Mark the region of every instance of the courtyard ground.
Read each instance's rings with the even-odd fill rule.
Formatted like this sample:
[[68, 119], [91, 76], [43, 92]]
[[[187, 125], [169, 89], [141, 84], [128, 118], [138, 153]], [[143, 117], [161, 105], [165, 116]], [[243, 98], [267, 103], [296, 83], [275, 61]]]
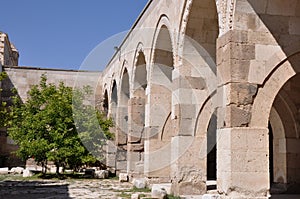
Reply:
[[38, 179], [32, 180], [8, 180], [10, 179], [0, 181], [0, 198], [3, 199], [45, 199], [94, 199], [96, 198], [107, 199], [130, 198], [132, 193], [139, 192], [143, 192], [142, 194], [146, 196], [150, 194], [145, 190], [140, 190], [134, 189], [130, 183], [120, 183], [117, 179], [101, 180], [88, 180], [90, 179], [78, 180], [73, 179], [67, 180], [42, 180]]

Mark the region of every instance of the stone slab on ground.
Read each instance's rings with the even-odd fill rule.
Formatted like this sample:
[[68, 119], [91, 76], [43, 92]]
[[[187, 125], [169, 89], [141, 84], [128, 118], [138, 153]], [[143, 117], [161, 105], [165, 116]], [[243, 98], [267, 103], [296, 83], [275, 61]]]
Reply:
[[141, 189], [146, 188], [148, 183], [146, 178], [135, 178], [134, 180], [133, 178], [132, 184], [133, 182], [133, 186], [139, 189]]
[[3, 168], [0, 168], [0, 175], [7, 175], [9, 172], [9, 168], [7, 167]]
[[31, 177], [35, 174], [29, 169], [25, 169], [24, 171], [23, 169], [23, 177]]
[[95, 178], [102, 179], [107, 179], [109, 176], [109, 171], [105, 170], [101, 170], [97, 171], [96, 169], [95, 174]]
[[172, 184], [170, 183], [162, 183], [158, 184], [153, 184], [151, 187], [151, 189], [162, 189], [166, 191], [166, 193], [170, 195], [171, 193], [172, 195]]
[[171, 194], [171, 186], [168, 186], [171, 184], [153, 184], [152, 187], [151, 192], [151, 196], [154, 198], [163, 199], [167, 198], [167, 194]]
[[120, 173], [119, 176], [119, 182], [128, 182], [129, 178], [128, 174], [126, 173]]
[[12, 169], [11, 167], [10, 173], [17, 174], [22, 174], [24, 170], [24, 168], [20, 167], [13, 167]]
[[219, 195], [215, 194], [204, 194], [202, 197], [202, 199], [218, 199], [221, 197]]

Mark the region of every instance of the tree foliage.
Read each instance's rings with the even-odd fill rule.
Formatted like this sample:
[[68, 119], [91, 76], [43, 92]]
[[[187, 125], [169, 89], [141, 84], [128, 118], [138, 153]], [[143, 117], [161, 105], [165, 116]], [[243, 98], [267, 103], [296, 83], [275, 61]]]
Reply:
[[91, 96], [91, 89], [87, 87], [83, 89], [74, 89], [67, 87], [61, 81], [58, 86], [52, 84], [48, 84], [46, 76], [42, 75], [39, 85], [33, 86], [28, 93], [28, 98], [26, 102], [22, 103], [19, 97], [13, 96], [13, 106], [10, 107], [9, 118], [7, 123], [9, 136], [14, 140], [19, 147], [17, 155], [25, 160], [32, 157], [38, 163], [44, 166], [49, 161], [53, 161], [58, 168], [60, 166], [75, 169], [85, 164], [94, 163], [97, 159], [101, 161], [101, 158], [93, 156], [93, 152], [85, 146], [91, 146], [91, 148], [99, 153], [102, 153], [102, 148], [107, 138], [111, 139], [112, 135], [109, 130], [113, 123], [110, 119], [106, 119], [100, 112], [95, 110], [92, 106], [85, 102], [86, 98]]

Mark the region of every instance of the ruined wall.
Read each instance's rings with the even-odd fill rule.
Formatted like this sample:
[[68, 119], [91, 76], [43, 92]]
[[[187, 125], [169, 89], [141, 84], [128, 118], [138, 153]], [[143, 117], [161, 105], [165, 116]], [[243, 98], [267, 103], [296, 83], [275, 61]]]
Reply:
[[2, 64], [2, 66], [6, 65], [7, 66], [17, 66], [18, 64], [19, 53], [18, 52], [14, 45], [10, 42], [7, 34], [0, 32], [0, 67]]

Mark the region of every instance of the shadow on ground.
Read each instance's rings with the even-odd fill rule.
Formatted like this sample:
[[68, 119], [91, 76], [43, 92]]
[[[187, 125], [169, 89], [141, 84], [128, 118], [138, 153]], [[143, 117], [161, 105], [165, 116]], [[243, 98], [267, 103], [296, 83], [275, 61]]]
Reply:
[[287, 194], [283, 194], [285, 195], [272, 195], [271, 199], [299, 199], [300, 197], [300, 195], [296, 195], [290, 194], [291, 195]]
[[0, 182], [0, 198], [7, 199], [45, 199], [55, 198], [60, 199], [58, 198], [65, 199], [69, 199], [69, 193], [68, 184], [64, 183], [65, 184], [58, 184], [57, 182], [53, 182], [47, 181], [48, 182], [34, 181], [4, 181]]

